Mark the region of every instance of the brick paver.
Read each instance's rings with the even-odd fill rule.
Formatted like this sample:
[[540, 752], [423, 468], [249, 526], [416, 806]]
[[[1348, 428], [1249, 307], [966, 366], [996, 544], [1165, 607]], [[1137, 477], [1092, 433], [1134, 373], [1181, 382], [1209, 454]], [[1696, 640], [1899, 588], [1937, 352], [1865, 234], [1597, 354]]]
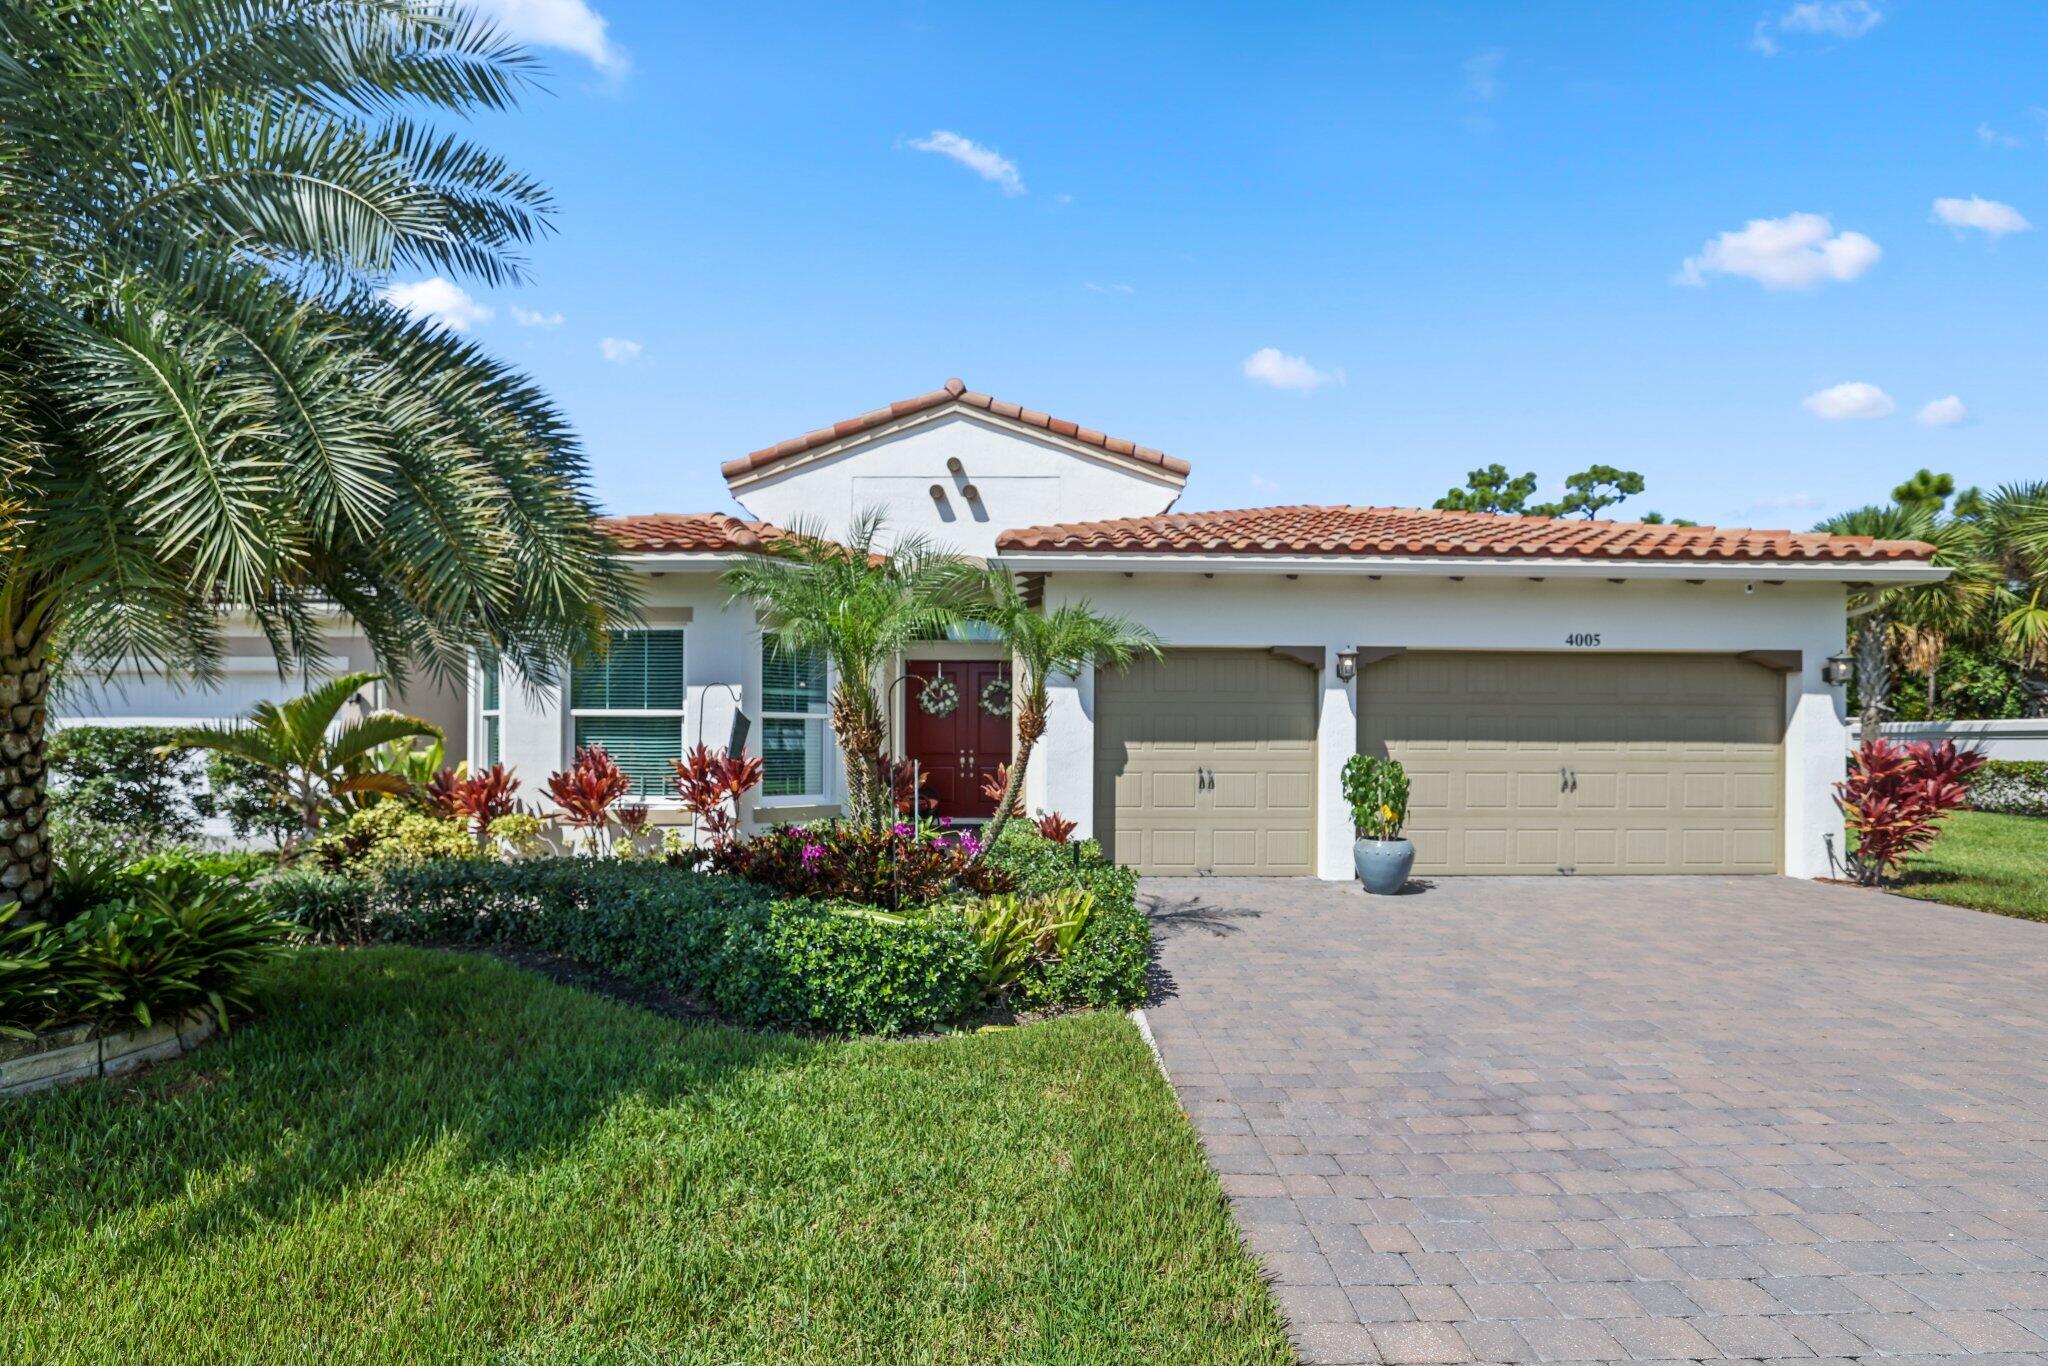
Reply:
[[1159, 931], [1161, 983], [1148, 1019], [1170, 1075], [1224, 1185], [1248, 1245], [1263, 1258], [1304, 1359], [1312, 1362], [1954, 1358], [2048, 1362], [2048, 926], [1787, 879], [1447, 879], [1411, 896], [1370, 899], [1351, 886], [1292, 880], [1149, 880], [1143, 885]]

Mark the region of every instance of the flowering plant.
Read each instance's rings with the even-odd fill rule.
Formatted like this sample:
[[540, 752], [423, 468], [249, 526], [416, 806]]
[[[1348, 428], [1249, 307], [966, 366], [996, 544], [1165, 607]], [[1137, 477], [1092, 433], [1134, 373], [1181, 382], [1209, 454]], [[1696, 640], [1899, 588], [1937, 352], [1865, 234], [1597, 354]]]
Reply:
[[1410, 781], [1402, 765], [1394, 759], [1355, 754], [1346, 763], [1342, 772], [1342, 784], [1356, 834], [1361, 839], [1388, 841], [1399, 839], [1406, 818], [1410, 793]]
[[782, 894], [826, 900], [848, 900], [893, 910], [913, 909], [962, 893], [987, 895], [1012, 889], [1013, 874], [977, 861], [982, 845], [974, 832], [922, 829], [906, 820], [878, 830], [844, 823], [776, 827], [749, 840], [731, 842], [711, 854], [714, 867], [769, 887]]

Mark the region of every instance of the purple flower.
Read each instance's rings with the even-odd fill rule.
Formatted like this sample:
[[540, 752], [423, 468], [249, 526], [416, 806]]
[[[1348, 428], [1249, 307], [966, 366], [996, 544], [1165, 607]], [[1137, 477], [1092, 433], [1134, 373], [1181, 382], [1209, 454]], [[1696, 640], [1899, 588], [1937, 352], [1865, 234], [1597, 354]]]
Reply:
[[937, 821], [938, 825], [943, 828], [951, 826], [952, 822], [949, 817], [940, 816]]
[[801, 850], [801, 859], [803, 864], [807, 869], [825, 854], [825, 848], [821, 844], [813, 843], [806, 843]]
[[979, 856], [983, 847], [981, 843], [972, 832], [963, 832], [959, 838], [959, 846], [966, 852], [970, 858]]
[[892, 833], [899, 838], [912, 836], [915, 832], [912, 826], [906, 823], [898, 822], [892, 828]]

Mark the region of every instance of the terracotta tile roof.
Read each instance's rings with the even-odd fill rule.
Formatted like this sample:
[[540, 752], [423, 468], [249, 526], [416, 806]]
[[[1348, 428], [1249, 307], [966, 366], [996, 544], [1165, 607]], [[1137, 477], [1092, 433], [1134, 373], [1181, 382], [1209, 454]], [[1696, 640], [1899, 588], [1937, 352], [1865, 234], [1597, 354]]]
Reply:
[[905, 416], [957, 402], [1157, 468], [1169, 474], [1184, 477], [1191, 471], [1188, 463], [1158, 451], [967, 389], [962, 380], [952, 377], [940, 389], [909, 398], [756, 451], [720, 466], [728, 481]]
[[997, 536], [997, 551], [1132, 553], [1440, 556], [1447, 557], [1575, 557], [1653, 560], [1754, 561], [1879, 561], [1928, 559], [1934, 551], [1924, 543], [1787, 531], [1690, 527], [1395, 508], [1301, 505], [1187, 513], [1009, 529]]
[[722, 513], [693, 513], [685, 514], [645, 514], [601, 519], [600, 526], [628, 553], [734, 553], [760, 550], [767, 542], [786, 533], [769, 523], [745, 520]]

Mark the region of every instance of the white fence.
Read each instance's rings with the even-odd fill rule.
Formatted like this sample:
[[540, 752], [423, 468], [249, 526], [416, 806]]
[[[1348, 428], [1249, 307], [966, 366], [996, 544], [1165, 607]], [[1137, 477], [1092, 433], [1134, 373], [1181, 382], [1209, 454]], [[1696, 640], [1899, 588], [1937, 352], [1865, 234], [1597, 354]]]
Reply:
[[[1885, 738], [1901, 742], [1954, 740], [1959, 747], [1980, 751], [1989, 759], [2048, 761], [2048, 718], [2008, 720], [1973, 720], [1938, 722], [1897, 722], [1884, 724], [1881, 729]], [[1860, 740], [1860, 725], [1850, 725], [1850, 742], [1852, 746]]]

